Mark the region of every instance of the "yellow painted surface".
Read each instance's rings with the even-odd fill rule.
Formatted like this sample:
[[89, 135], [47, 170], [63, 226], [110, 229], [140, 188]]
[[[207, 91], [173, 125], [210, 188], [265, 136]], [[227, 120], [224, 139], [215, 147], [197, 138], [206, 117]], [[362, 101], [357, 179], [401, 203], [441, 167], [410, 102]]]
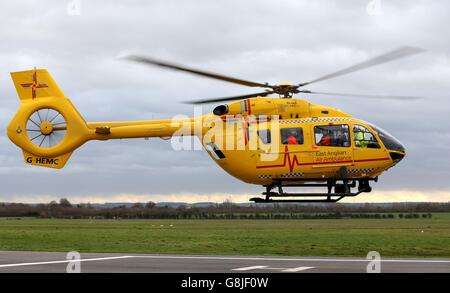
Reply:
[[[103, 122], [86, 122], [70, 101], [59, 88], [47, 70], [39, 69], [12, 73], [12, 77], [21, 102], [21, 106], [7, 128], [8, 137], [23, 151], [25, 160], [28, 164], [54, 168], [62, 168], [74, 150], [90, 140], [183, 136], [198, 136], [215, 162], [228, 173], [245, 182], [262, 185], [270, 184], [273, 178], [309, 178], [321, 181], [331, 178], [337, 178], [340, 167], [346, 167], [349, 171], [349, 178], [373, 178], [394, 165], [389, 153], [374, 133], [382, 148], [376, 149], [362, 148], [355, 146], [353, 128], [355, 124], [371, 129], [367, 124], [339, 110], [324, 106], [312, 104], [304, 100], [268, 98], [257, 97], [227, 104], [229, 111], [226, 116], [219, 117], [211, 114], [193, 118], [170, 120], [123, 121]], [[44, 148], [32, 143], [26, 129], [29, 118], [36, 110], [50, 108], [61, 113], [66, 123], [66, 134], [60, 142], [52, 147]], [[343, 125], [349, 126], [351, 145], [344, 147], [317, 146], [315, 142], [314, 126]], [[281, 145], [280, 128], [301, 128], [303, 132], [303, 144], [295, 145]], [[271, 129], [271, 143], [264, 144], [258, 136], [258, 131]], [[47, 135], [58, 127], [45, 120], [40, 126], [42, 134]], [[219, 158], [207, 146], [212, 143], [218, 146], [225, 158]]]

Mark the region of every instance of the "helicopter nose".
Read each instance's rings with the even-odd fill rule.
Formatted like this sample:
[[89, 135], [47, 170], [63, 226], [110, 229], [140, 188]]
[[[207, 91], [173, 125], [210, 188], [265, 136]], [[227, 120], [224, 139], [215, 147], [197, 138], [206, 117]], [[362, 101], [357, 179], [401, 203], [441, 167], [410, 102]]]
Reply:
[[406, 151], [404, 145], [397, 139], [396, 138], [394, 142], [391, 142], [390, 147], [388, 147], [389, 152], [390, 156], [394, 163], [394, 164], [398, 164], [406, 155]]
[[389, 153], [392, 160], [393, 160], [394, 164], [398, 164], [406, 155], [406, 152], [392, 151], [389, 152]]
[[394, 165], [400, 162], [406, 155], [406, 151], [404, 145], [396, 138], [387, 132], [378, 127], [374, 125], [371, 125], [372, 127], [378, 135], [381, 140], [389, 153]]

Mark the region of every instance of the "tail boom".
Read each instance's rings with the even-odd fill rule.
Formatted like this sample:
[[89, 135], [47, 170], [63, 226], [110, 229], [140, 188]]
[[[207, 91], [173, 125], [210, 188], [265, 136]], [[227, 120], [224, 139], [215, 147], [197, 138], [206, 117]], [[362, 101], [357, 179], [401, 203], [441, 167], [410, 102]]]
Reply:
[[[136, 138], [183, 136], [193, 135], [198, 131], [197, 122], [201, 121], [201, 118], [197, 119], [192, 118], [168, 120], [152, 120], [124, 122], [95, 122], [87, 123], [69, 100], [60, 89], [47, 70], [41, 69], [11, 73], [12, 78], [21, 102], [20, 108], [8, 126], [7, 133], [10, 140], [22, 149], [25, 161], [29, 164], [53, 168], [63, 168], [74, 150], [90, 140], [102, 140]], [[49, 115], [50, 110], [57, 115]]]

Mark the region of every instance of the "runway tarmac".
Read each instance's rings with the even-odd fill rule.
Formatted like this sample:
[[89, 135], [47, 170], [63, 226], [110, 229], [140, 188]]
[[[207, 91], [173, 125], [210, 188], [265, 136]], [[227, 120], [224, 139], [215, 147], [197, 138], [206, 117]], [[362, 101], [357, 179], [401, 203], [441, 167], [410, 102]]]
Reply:
[[[158, 272], [171, 273], [304, 273], [365, 273], [370, 260], [364, 258], [312, 257], [283, 257], [261, 256], [210, 256], [188, 255], [160, 255], [138, 254], [100, 253], [82, 253], [79, 261], [75, 265], [72, 260], [67, 260], [67, 253], [57, 252], [27, 252], [1, 251], [0, 256], [0, 273], [39, 273], [43, 272], [54, 273], [66, 273], [68, 268], [71, 273], [78, 267], [82, 273], [118, 273], [122, 272], [133, 273], [154, 273]], [[382, 273], [450, 273], [450, 259], [383, 259], [377, 264], [371, 268], [379, 267]]]

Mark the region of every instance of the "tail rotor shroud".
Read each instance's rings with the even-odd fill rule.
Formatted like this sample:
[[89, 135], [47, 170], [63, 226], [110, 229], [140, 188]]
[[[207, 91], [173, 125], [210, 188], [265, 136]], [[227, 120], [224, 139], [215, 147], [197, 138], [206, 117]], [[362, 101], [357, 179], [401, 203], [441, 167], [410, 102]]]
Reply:
[[26, 128], [28, 138], [32, 144], [40, 148], [51, 148], [56, 146], [60, 144], [65, 137], [67, 132], [67, 124], [65, 119], [63, 115], [58, 111], [51, 108], [44, 108], [37, 110], [31, 114], [27, 121]]

